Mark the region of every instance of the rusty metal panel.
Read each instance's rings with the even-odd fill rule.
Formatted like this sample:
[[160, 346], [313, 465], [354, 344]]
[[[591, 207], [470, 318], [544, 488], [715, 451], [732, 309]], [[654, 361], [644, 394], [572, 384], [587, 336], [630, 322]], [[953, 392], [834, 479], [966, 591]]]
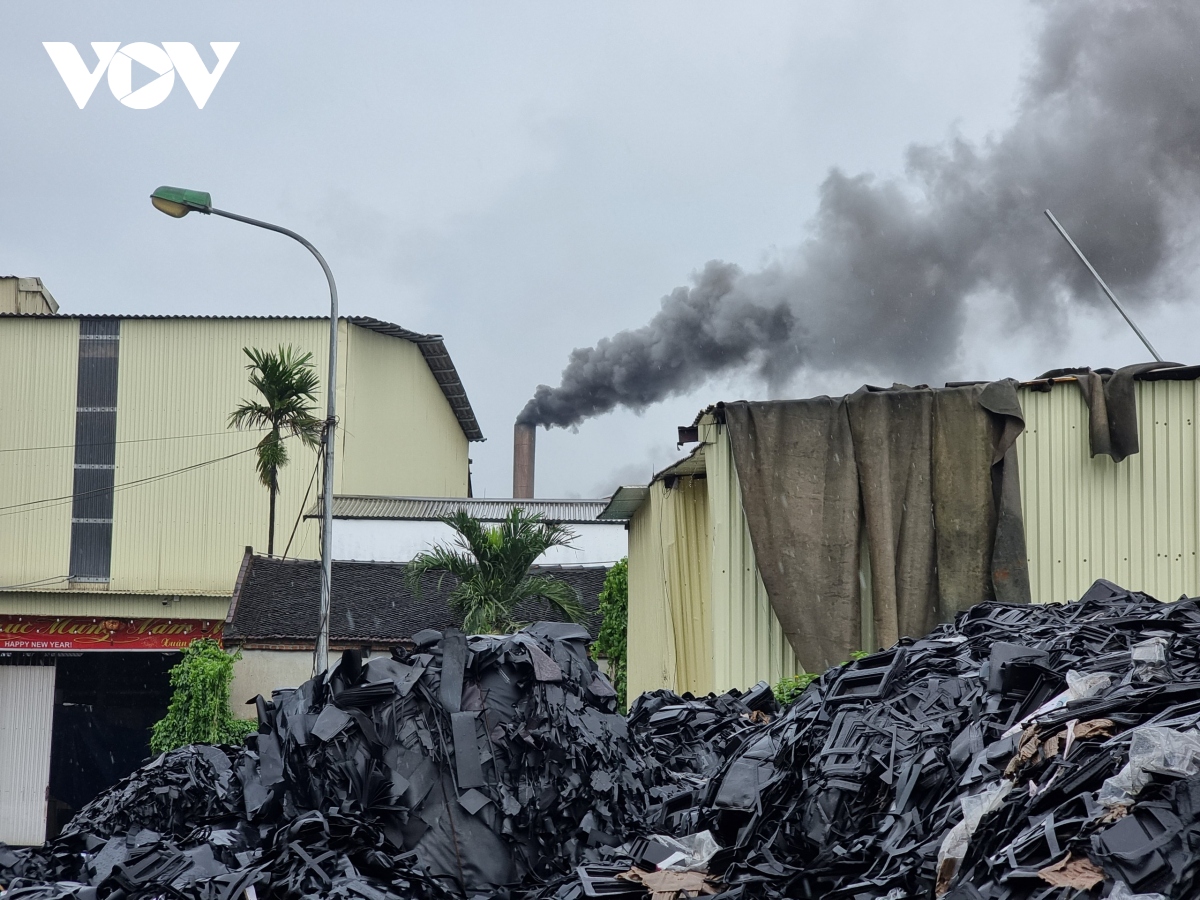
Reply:
[[6, 424], [0, 431], [0, 549], [0, 589], [29, 586], [66, 588], [69, 564], [79, 322], [75, 320], [38, 317], [0, 317], [0, 420]]
[[1022, 498], [1033, 600], [1042, 603], [1075, 600], [1098, 577], [1168, 600], [1200, 594], [1200, 562], [1197, 558], [1198, 472], [1200, 465], [1196, 439], [1197, 381], [1163, 381], [1136, 383], [1141, 451], [1118, 464], [1106, 456], [1090, 458], [1086, 406], [1075, 383], [1059, 383], [1048, 392], [1022, 389], [1020, 397], [1028, 426], [1018, 443]]
[[55, 666], [51, 665], [0, 665], [0, 806], [0, 842], [15, 845], [41, 845], [45, 839], [52, 730], [54, 706]]
[[803, 671], [772, 608], [759, 572], [742, 504], [741, 492], [726, 427], [714, 424], [710, 417], [700, 424], [699, 435], [704, 441], [712, 535], [711, 601], [713, 622], [714, 690], [722, 691], [732, 687], [744, 689], [761, 680], [774, 684], [781, 679]]

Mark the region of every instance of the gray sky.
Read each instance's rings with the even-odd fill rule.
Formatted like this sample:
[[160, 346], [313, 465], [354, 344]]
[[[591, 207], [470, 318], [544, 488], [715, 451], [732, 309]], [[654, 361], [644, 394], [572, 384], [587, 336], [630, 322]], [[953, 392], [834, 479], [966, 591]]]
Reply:
[[[0, 10], [6, 50], [0, 57], [0, 201], [0, 274], [40, 275], [67, 312], [321, 314], [328, 306], [319, 269], [290, 241], [198, 216], [174, 224], [150, 209], [146, 194], [164, 182], [210, 190], [217, 205], [293, 227], [322, 248], [338, 279], [343, 309], [444, 335], [489, 442], [473, 447], [476, 494], [505, 497], [511, 490], [511, 423], [539, 384], [557, 385], [570, 351], [651, 320], [663, 297], [717, 258], [753, 272], [804, 243], [829, 169], [901, 178], [910, 144], [938, 145], [956, 136], [981, 146], [1013, 124], [1046, 10], [1038, 4], [944, 2], [559, 2], [145, 3], [5, 4]], [[646, 476], [675, 457], [674, 429], [714, 400], [850, 391], [865, 380], [888, 383], [902, 375], [857, 362], [845, 371], [800, 371], [770, 388], [749, 371], [733, 370], [636, 414], [622, 408], [586, 421], [576, 430], [539, 431], [538, 496], [593, 495]], [[969, 299], [961, 344], [929, 370], [928, 379], [1029, 376], [1058, 365], [1121, 365], [1146, 355], [1111, 309], [1083, 303], [1038, 329], [1003, 327], [1006, 304], [982, 293]], [[208, 40], [242, 43], [204, 110], [198, 110], [180, 84], [159, 108], [141, 111], [121, 107], [102, 81], [85, 110], [77, 109], [40, 43], [72, 40], [94, 64], [88, 41], [192, 41], [212, 65]], [[1180, 301], [1145, 308], [1138, 320], [1165, 356], [1186, 362], [1195, 315]], [[1176, 280], [1157, 284], [1170, 302], [1189, 295], [1195, 244], [1178, 235]], [[1050, 243], [1060, 239], [1035, 215], [1027, 227]], [[919, 362], [902, 376], [920, 381]]]

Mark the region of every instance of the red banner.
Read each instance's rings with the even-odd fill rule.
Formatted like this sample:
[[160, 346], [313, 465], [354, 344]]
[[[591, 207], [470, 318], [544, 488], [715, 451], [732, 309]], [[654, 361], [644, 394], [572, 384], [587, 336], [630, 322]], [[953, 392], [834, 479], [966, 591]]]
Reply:
[[183, 649], [193, 641], [202, 638], [221, 639], [224, 623], [220, 620], [188, 620], [176, 619], [71, 617], [0, 615], [0, 651], [122, 651], [141, 650], [166, 651]]

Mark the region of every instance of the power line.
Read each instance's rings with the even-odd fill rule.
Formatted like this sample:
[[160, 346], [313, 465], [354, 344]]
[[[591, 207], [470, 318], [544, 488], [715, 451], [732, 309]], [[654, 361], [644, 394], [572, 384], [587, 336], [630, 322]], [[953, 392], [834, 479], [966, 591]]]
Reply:
[[202, 437], [267, 431], [270, 429], [240, 429], [218, 432], [203, 433], [188, 435], [167, 436], [136, 439], [129, 439], [112, 442], [106, 441], [32, 447], [0, 448], [0, 453], [27, 452], [104, 445], [137, 443], [198, 438]]
[[[72, 502], [77, 498], [108, 492], [114, 493], [123, 489], [139, 486], [218, 463], [244, 454], [257, 451], [258, 447], [251, 447], [225, 456], [190, 465], [182, 468], [116, 485], [112, 488], [101, 488], [58, 497], [24, 502], [0, 508], [0, 517], [50, 508]], [[283, 438], [285, 440], [290, 439], [290, 435]]]
[[299, 522], [307, 505], [308, 499], [323, 457], [323, 454], [317, 454], [317, 459], [306, 493], [302, 502], [290, 536], [282, 556], [283, 559], [286, 559], [297, 530]]

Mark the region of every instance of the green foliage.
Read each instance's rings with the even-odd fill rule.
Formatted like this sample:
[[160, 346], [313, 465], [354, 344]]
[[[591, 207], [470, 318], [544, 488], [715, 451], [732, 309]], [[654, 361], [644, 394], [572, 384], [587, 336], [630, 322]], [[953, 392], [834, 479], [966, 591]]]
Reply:
[[622, 711], [626, 710], [627, 698], [627, 641], [628, 619], [628, 557], [611, 567], [599, 596], [599, 608], [603, 621], [593, 651], [607, 658], [611, 678], [618, 695], [618, 702]]
[[785, 705], [789, 704], [799, 696], [808, 685], [818, 678], [820, 673], [804, 673], [781, 679], [773, 688], [773, 692], [777, 701], [781, 704]]
[[319, 380], [312, 363], [312, 353], [299, 354], [291, 345], [280, 346], [277, 351], [265, 351], [254, 348], [242, 348], [251, 362], [246, 367], [250, 373], [249, 382], [261, 394], [261, 400], [243, 400], [229, 417], [228, 428], [259, 428], [268, 430], [256, 447], [256, 467], [260, 481], [268, 489], [270, 502], [270, 519], [268, 541], [268, 554], [273, 555], [274, 522], [279, 470], [285, 467], [289, 461], [284, 432], [299, 438], [307, 447], [316, 448], [319, 444], [324, 423], [313, 415]]
[[513, 618], [515, 607], [523, 601], [541, 598], [550, 603], [570, 622], [584, 621], [585, 613], [572, 587], [564, 581], [530, 573], [531, 566], [548, 548], [569, 545], [576, 533], [563, 525], [546, 522], [540, 514], [529, 514], [517, 506], [497, 527], [488, 527], [462, 510], [440, 520], [456, 531], [455, 547], [436, 547], [415, 557], [406, 567], [406, 577], [413, 592], [419, 595], [422, 575], [429, 572], [439, 572], [439, 588], [445, 575], [450, 575], [458, 582], [450, 594], [451, 607], [462, 617], [464, 630], [470, 633], [509, 633], [524, 626]]
[[183, 651], [181, 660], [169, 671], [170, 683], [174, 690], [166, 716], [153, 726], [150, 747], [156, 754], [191, 744], [238, 744], [258, 727], [256, 721], [235, 719], [229, 701], [234, 661], [239, 657], [225, 652], [215, 640], [206, 638], [194, 641]]
[[[773, 692], [776, 699], [780, 704], [787, 705], [793, 701], [815, 680], [820, 677], [820, 673], [804, 673], [781, 679], [773, 688]], [[870, 655], [869, 651], [857, 650], [850, 653], [851, 659], [855, 661], [862, 659]]]

